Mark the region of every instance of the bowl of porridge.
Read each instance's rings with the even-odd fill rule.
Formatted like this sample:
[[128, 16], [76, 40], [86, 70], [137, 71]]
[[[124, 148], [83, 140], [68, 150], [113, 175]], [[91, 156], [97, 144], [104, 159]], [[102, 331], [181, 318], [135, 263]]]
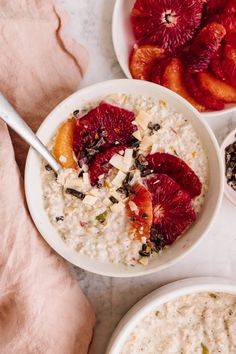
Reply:
[[42, 142], [47, 146], [62, 167], [57, 175], [37, 154], [34, 150], [30, 149], [26, 164], [25, 177], [26, 197], [31, 215], [40, 233], [55, 251], [73, 264], [90, 271], [104, 275], [126, 277], [147, 274], [167, 267], [188, 252], [206, 233], [213, 221], [220, 206], [223, 190], [223, 169], [218, 146], [214, 135], [193, 107], [185, 100], [168, 89], [151, 83], [134, 80], [114, 80], [91, 86], [75, 93], [56, 107], [43, 122], [37, 133]]
[[236, 349], [236, 337], [235, 333], [236, 323], [236, 284], [227, 279], [219, 278], [191, 278], [174, 282], [160, 288], [146, 296], [134, 306], [128, 312], [119, 323], [112, 336], [106, 352], [106, 354], [145, 354], [156, 353], [154, 354], [193, 353], [205, 354], [214, 353], [234, 353]]

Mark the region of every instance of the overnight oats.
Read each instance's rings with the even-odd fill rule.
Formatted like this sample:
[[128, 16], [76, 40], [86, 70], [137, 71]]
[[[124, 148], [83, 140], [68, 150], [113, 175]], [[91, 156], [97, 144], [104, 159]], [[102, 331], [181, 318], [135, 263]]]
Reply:
[[144, 97], [121, 94], [112, 94], [99, 101], [91, 103], [85, 107], [79, 107], [58, 129], [49, 147], [62, 168], [57, 176], [45, 162], [42, 167], [42, 183], [45, 209], [51, 222], [63, 240], [77, 252], [102, 262], [121, 263], [127, 265], [134, 266], [138, 263], [146, 265], [150, 259], [181, 237], [197, 218], [204, 202], [208, 186], [208, 160], [201, 141], [188, 119], [172, 109], [166, 102]]
[[160, 306], [140, 320], [136, 326], [128, 336], [119, 354], [188, 354], [192, 353], [201, 354], [219, 353], [226, 354], [231, 354], [236, 353], [236, 295], [223, 293], [200, 293], [183, 296]]

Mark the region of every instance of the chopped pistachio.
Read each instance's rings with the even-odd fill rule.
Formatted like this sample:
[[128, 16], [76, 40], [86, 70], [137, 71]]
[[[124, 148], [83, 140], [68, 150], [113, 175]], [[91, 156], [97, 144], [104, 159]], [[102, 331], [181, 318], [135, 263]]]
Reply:
[[210, 353], [207, 347], [205, 347], [207, 346], [202, 343], [201, 344], [202, 350], [202, 354], [210, 354]]
[[96, 216], [96, 220], [98, 220], [100, 222], [104, 222], [108, 214], [107, 211], [104, 211], [104, 212]]

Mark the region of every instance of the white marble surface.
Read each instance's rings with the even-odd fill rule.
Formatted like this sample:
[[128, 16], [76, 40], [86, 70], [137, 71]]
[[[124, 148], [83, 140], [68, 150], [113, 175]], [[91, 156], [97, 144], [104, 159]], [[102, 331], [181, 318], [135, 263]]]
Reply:
[[[236, 279], [236, 208], [224, 199], [220, 212], [214, 225], [203, 241], [187, 256], [180, 262], [164, 271], [148, 276], [130, 279], [114, 279], [96, 275], [77, 269], [76, 273], [81, 287], [89, 298], [95, 310], [97, 318], [97, 323], [90, 354], [104, 354], [108, 340], [117, 323], [129, 308], [146, 294], [163, 284], [182, 278], [194, 276], [224, 276]], [[88, 49], [90, 56], [90, 61], [87, 73], [82, 84], [82, 87], [101, 81], [116, 78], [122, 78], [123, 74], [116, 60], [113, 49], [111, 35], [111, 22], [114, 0], [59, 0], [71, 16], [71, 31], [74, 37]], [[208, 122], [212, 128], [220, 142], [228, 131], [236, 127], [236, 113], [226, 116], [208, 118]]]

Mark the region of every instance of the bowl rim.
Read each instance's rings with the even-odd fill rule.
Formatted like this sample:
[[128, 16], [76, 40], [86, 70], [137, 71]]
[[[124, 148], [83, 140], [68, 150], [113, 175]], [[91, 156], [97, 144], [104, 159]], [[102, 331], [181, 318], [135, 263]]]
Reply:
[[116, 26], [116, 20], [117, 16], [118, 8], [121, 4], [123, 0], [115, 0], [115, 4], [113, 9], [112, 18], [112, 39], [113, 47], [115, 52], [116, 58], [123, 72], [128, 79], [133, 79], [129, 69], [128, 72], [121, 61], [120, 63], [119, 55], [118, 53], [119, 53], [116, 40], [115, 41], [116, 36], [115, 34], [117, 29]]
[[[236, 135], [236, 128], [232, 130], [225, 136], [225, 137], [223, 141], [220, 146], [220, 149], [223, 163], [224, 167], [224, 171], [225, 173], [225, 149], [228, 144], [227, 142], [229, 138], [234, 135], [235, 137]], [[224, 173], [224, 181], [225, 179], [224, 188], [224, 193], [228, 200], [235, 206], [236, 206], [236, 191], [235, 193], [235, 197], [231, 196], [231, 195], [229, 192], [229, 188], [232, 188], [228, 186], [226, 178]], [[235, 139], [236, 141], [236, 138]]]
[[146, 86], [151, 86], [158, 90], [158, 86], [159, 86], [161, 90], [166, 91], [172, 96], [192, 111], [193, 113], [205, 128], [210, 138], [215, 151], [217, 162], [219, 166], [220, 175], [219, 176], [219, 183], [220, 187], [218, 191], [218, 196], [211, 219], [204, 231], [191, 245], [177, 256], [153, 269], [143, 269], [137, 270], [134, 274], [127, 271], [119, 271], [118, 274], [111, 270], [107, 267], [106, 271], [98, 271], [93, 267], [86, 266], [78, 260], [76, 264], [71, 258], [73, 258], [70, 254], [70, 257], [65, 250], [70, 246], [67, 246], [62, 249], [51, 244], [51, 237], [44, 233], [41, 225], [38, 220], [31, 194], [31, 186], [32, 184], [30, 171], [32, 162], [34, 161], [36, 152], [30, 147], [27, 157], [25, 168], [25, 192], [27, 204], [33, 221], [41, 235], [45, 240], [55, 251], [69, 262], [87, 271], [105, 276], [120, 277], [124, 278], [141, 276], [157, 272], [167, 268], [179, 261], [192, 251], [205, 236], [214, 222], [222, 202], [224, 182], [223, 176], [223, 165], [218, 144], [215, 135], [196, 109], [186, 100], [174, 92], [166, 88], [146, 81], [122, 79], [118, 79], [114, 80], [109, 80], [91, 85], [75, 92], [57, 105], [42, 122], [36, 134], [40, 139], [40, 135], [50, 117], [63, 108], [73, 97], [82, 96], [91, 91], [100, 92], [100, 87], [113, 85], [117, 86], [119, 83], [134, 87], [135, 85]]
[[[116, 57], [117, 60], [123, 72], [128, 79], [133, 79], [129, 69], [128, 69], [123, 65], [123, 61], [120, 60], [120, 57], [117, 42], [116, 40], [117, 36], [116, 37], [117, 30], [116, 23], [116, 19], [118, 16], [118, 10], [120, 5], [126, 0], [116, 0], [115, 3], [113, 10], [112, 19], [112, 41], [114, 50]], [[235, 102], [234, 106], [227, 107], [222, 110], [217, 111], [199, 112], [199, 114], [206, 118], [217, 117], [215, 116], [220, 116], [232, 113], [236, 111], [236, 104]]]
[[192, 277], [175, 281], [162, 286], [153, 291], [142, 298], [127, 311], [116, 326], [107, 346], [105, 354], [118, 354], [125, 340], [134, 327], [145, 314], [149, 313], [157, 307], [169, 301], [171, 301], [179, 297], [186, 295], [195, 294], [203, 292], [221, 292], [235, 294], [236, 296], [236, 282], [234, 279], [223, 277]]

